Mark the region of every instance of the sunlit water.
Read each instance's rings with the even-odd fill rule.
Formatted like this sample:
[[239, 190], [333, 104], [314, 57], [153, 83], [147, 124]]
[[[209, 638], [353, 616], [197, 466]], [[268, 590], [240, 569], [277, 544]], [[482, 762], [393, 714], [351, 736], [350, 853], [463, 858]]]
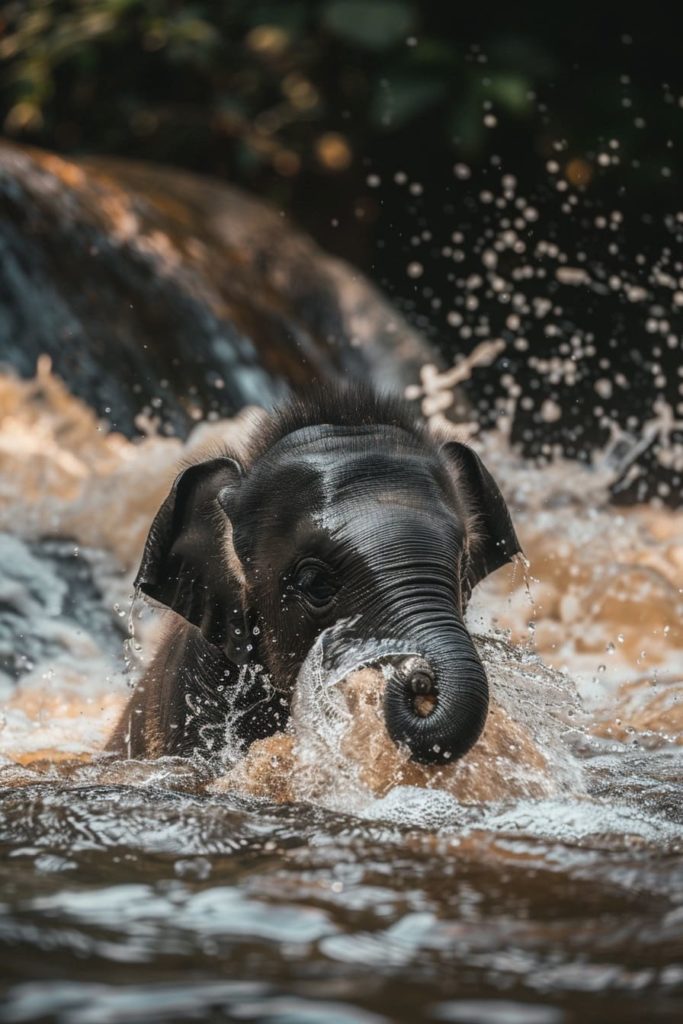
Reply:
[[4, 1020], [115, 1021], [235, 1020], [368, 1022], [417, 1020], [546, 1024], [564, 1021], [677, 1020], [683, 1012], [683, 643], [681, 633], [682, 524], [680, 514], [648, 505], [615, 511], [604, 498], [615, 465], [609, 452], [597, 456], [593, 470], [559, 462], [543, 469], [524, 464], [509, 450], [503, 430], [478, 445], [510, 499], [531, 569], [513, 565], [478, 588], [469, 615], [492, 685], [494, 708], [490, 735], [459, 765], [418, 771], [387, 749], [364, 680], [355, 690], [323, 681], [313, 655], [301, 678], [284, 757], [210, 766], [204, 761], [116, 762], [98, 752], [158, 634], [161, 617], [130, 601], [132, 575], [151, 516], [166, 492], [178, 459], [217, 436], [238, 444], [247, 420], [199, 426], [187, 443], [152, 435], [135, 444], [105, 432], [43, 367], [37, 382], [0, 379], [0, 683], [3, 703], [0, 736], [1, 978]]

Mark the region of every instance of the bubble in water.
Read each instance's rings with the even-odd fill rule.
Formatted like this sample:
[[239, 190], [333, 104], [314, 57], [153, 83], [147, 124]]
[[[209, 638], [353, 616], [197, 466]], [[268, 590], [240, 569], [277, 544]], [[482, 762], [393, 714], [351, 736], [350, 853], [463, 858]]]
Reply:
[[186, 879], [204, 881], [210, 877], [212, 870], [212, 865], [208, 858], [201, 856], [180, 859], [174, 862], [174, 872], [178, 878]]

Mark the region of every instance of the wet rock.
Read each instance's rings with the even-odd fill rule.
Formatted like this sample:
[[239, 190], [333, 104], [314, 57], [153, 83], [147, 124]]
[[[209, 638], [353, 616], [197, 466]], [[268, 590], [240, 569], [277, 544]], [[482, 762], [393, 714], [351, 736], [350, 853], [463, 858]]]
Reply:
[[400, 389], [416, 379], [419, 365], [438, 361], [430, 348], [359, 274], [341, 262], [327, 256], [276, 211], [229, 186], [171, 169], [110, 159], [68, 161], [48, 153], [0, 143], [0, 360], [25, 376], [33, 375], [39, 355], [47, 354], [72, 391], [130, 437], [140, 425], [139, 412], [160, 419], [163, 427], [185, 437], [193, 421], [212, 412], [228, 416], [250, 402], [269, 406], [291, 390], [302, 394], [316, 382], [359, 376], [381, 386]]
[[53, 658], [66, 655], [75, 659], [90, 654], [93, 646], [92, 636], [98, 636], [98, 645], [112, 655], [120, 652], [126, 626], [107, 607], [93, 576], [93, 567], [70, 541], [47, 539], [30, 545], [11, 535], [0, 533], [0, 559], [3, 569], [0, 585], [0, 685], [13, 681], [30, 671], [40, 662], [50, 662]]

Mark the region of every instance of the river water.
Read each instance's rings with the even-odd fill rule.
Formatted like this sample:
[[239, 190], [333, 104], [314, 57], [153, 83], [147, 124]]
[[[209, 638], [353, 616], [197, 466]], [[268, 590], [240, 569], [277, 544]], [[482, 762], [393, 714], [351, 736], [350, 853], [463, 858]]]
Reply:
[[459, 766], [416, 771], [385, 746], [371, 697], [381, 685], [367, 668], [323, 692], [313, 659], [301, 676], [291, 735], [218, 772], [204, 761], [115, 762], [98, 753], [163, 625], [163, 615], [131, 601], [131, 583], [148, 525], [181, 458], [217, 436], [235, 444], [249, 428], [249, 416], [197, 426], [187, 442], [151, 433], [135, 443], [105, 429], [42, 363], [33, 382], [0, 377], [0, 844], [0, 1019], [8, 1021], [114, 1022], [207, 1020], [302, 1022], [452, 1021], [487, 1024], [680, 1020], [683, 1014], [683, 522], [680, 513], [652, 504], [616, 509], [605, 495], [628, 461], [628, 442], [618, 438], [587, 467], [559, 460], [544, 468], [525, 463], [507, 445], [505, 426], [475, 442], [508, 496], [529, 563], [507, 567], [479, 587], [468, 615], [492, 683], [494, 711], [484, 739]]

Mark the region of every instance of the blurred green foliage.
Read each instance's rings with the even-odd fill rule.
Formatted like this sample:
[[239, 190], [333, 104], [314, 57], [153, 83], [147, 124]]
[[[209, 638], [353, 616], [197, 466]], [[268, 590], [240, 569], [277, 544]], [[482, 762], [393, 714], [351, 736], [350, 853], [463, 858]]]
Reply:
[[[6, 133], [61, 148], [134, 152], [220, 170], [221, 161], [249, 167], [267, 162], [286, 178], [310, 162], [328, 170], [344, 170], [369, 133], [398, 131], [438, 107], [444, 137], [476, 155], [486, 132], [478, 113], [487, 97], [515, 117], [531, 114], [534, 80], [553, 71], [550, 54], [505, 51], [483, 71], [474, 54], [425, 25], [420, 3], [409, 0], [289, 0], [280, 3], [228, 2], [181, 3], [176, 0], [16, 0], [5, 5], [1, 15], [0, 57], [4, 65], [0, 109]], [[324, 144], [329, 132], [336, 132], [336, 146]]]
[[233, 180], [288, 207], [324, 244], [367, 267], [372, 259], [372, 224], [379, 216], [380, 197], [367, 188], [368, 171], [385, 176], [405, 171], [414, 180], [436, 184], [451, 175], [454, 162], [465, 161], [474, 174], [496, 162], [513, 173], [537, 178], [539, 165], [558, 156], [570, 185], [597, 188], [599, 152], [617, 140], [620, 167], [629, 169], [628, 191], [660, 192], [663, 184], [676, 185], [679, 172], [675, 142], [681, 126], [681, 69], [675, 24], [655, 25], [653, 11], [643, 10], [636, 40], [596, 6], [588, 19], [577, 6], [564, 21], [542, 0], [506, 10], [447, 4], [437, 0], [26, 0], [10, 0], [0, 7], [0, 122], [10, 137], [67, 153], [106, 153], [165, 162]]
[[[402, 137], [407, 148], [427, 143], [431, 153], [450, 150], [471, 161], [482, 158], [491, 137], [485, 113], [505, 120], [510, 137], [540, 153], [547, 152], [549, 136], [566, 138], [569, 150], [582, 155], [604, 134], [617, 131], [623, 151], [636, 153], [643, 135], [632, 115], [637, 108], [669, 132], [661, 88], [648, 71], [630, 83], [629, 102], [623, 98], [623, 37], [610, 21], [611, 39], [576, 14], [564, 24], [541, 3], [492, 18], [484, 8], [461, 11], [450, 4], [397, 0], [198, 0], [11, 0], [0, 9], [0, 117], [8, 135], [65, 151], [109, 152], [152, 158], [229, 176], [269, 191], [306, 171], [340, 174], [371, 151], [375, 140]], [[666, 57], [666, 42], [661, 37], [652, 72]], [[653, 157], [649, 142], [642, 163]]]
[[[0, 122], [9, 136], [64, 153], [107, 154], [163, 162], [228, 179], [281, 205], [326, 248], [369, 272], [420, 330], [430, 333], [448, 356], [471, 349], [481, 337], [509, 337], [508, 306], [490, 295], [482, 315], [465, 305], [466, 275], [481, 270], [481, 247], [516, 216], [514, 205], [498, 193], [506, 177], [540, 212], [539, 225], [523, 224], [525, 244], [539, 237], [600, 267], [606, 250], [626, 274], [659, 258], [661, 227], [681, 222], [679, 141], [683, 119], [683, 73], [676, 13], [671, 6], [644, 5], [615, 15], [607, 4], [556, 6], [540, 0], [502, 7], [419, 0], [6, 0], [0, 6]], [[561, 333], [546, 334], [543, 318], [534, 315], [521, 327], [529, 341], [529, 367], [520, 352], [509, 350], [483, 378], [481, 415], [496, 416], [493, 376], [513, 371], [540, 394], [545, 384], [531, 364], [531, 356], [558, 354], [564, 334], [589, 332], [622, 375], [639, 384], [625, 396], [618, 415], [648, 417], [656, 378], [633, 343], [632, 313], [608, 287], [605, 302], [578, 290], [563, 296]], [[594, 372], [584, 376], [581, 392], [570, 389], [556, 430], [569, 454], [578, 454], [596, 424], [584, 411], [595, 403]], [[550, 428], [531, 406], [517, 415], [521, 430], [545, 446]], [[619, 212], [619, 233], [607, 241], [606, 227], [613, 212]], [[543, 277], [550, 301], [554, 301], [556, 280]]]

